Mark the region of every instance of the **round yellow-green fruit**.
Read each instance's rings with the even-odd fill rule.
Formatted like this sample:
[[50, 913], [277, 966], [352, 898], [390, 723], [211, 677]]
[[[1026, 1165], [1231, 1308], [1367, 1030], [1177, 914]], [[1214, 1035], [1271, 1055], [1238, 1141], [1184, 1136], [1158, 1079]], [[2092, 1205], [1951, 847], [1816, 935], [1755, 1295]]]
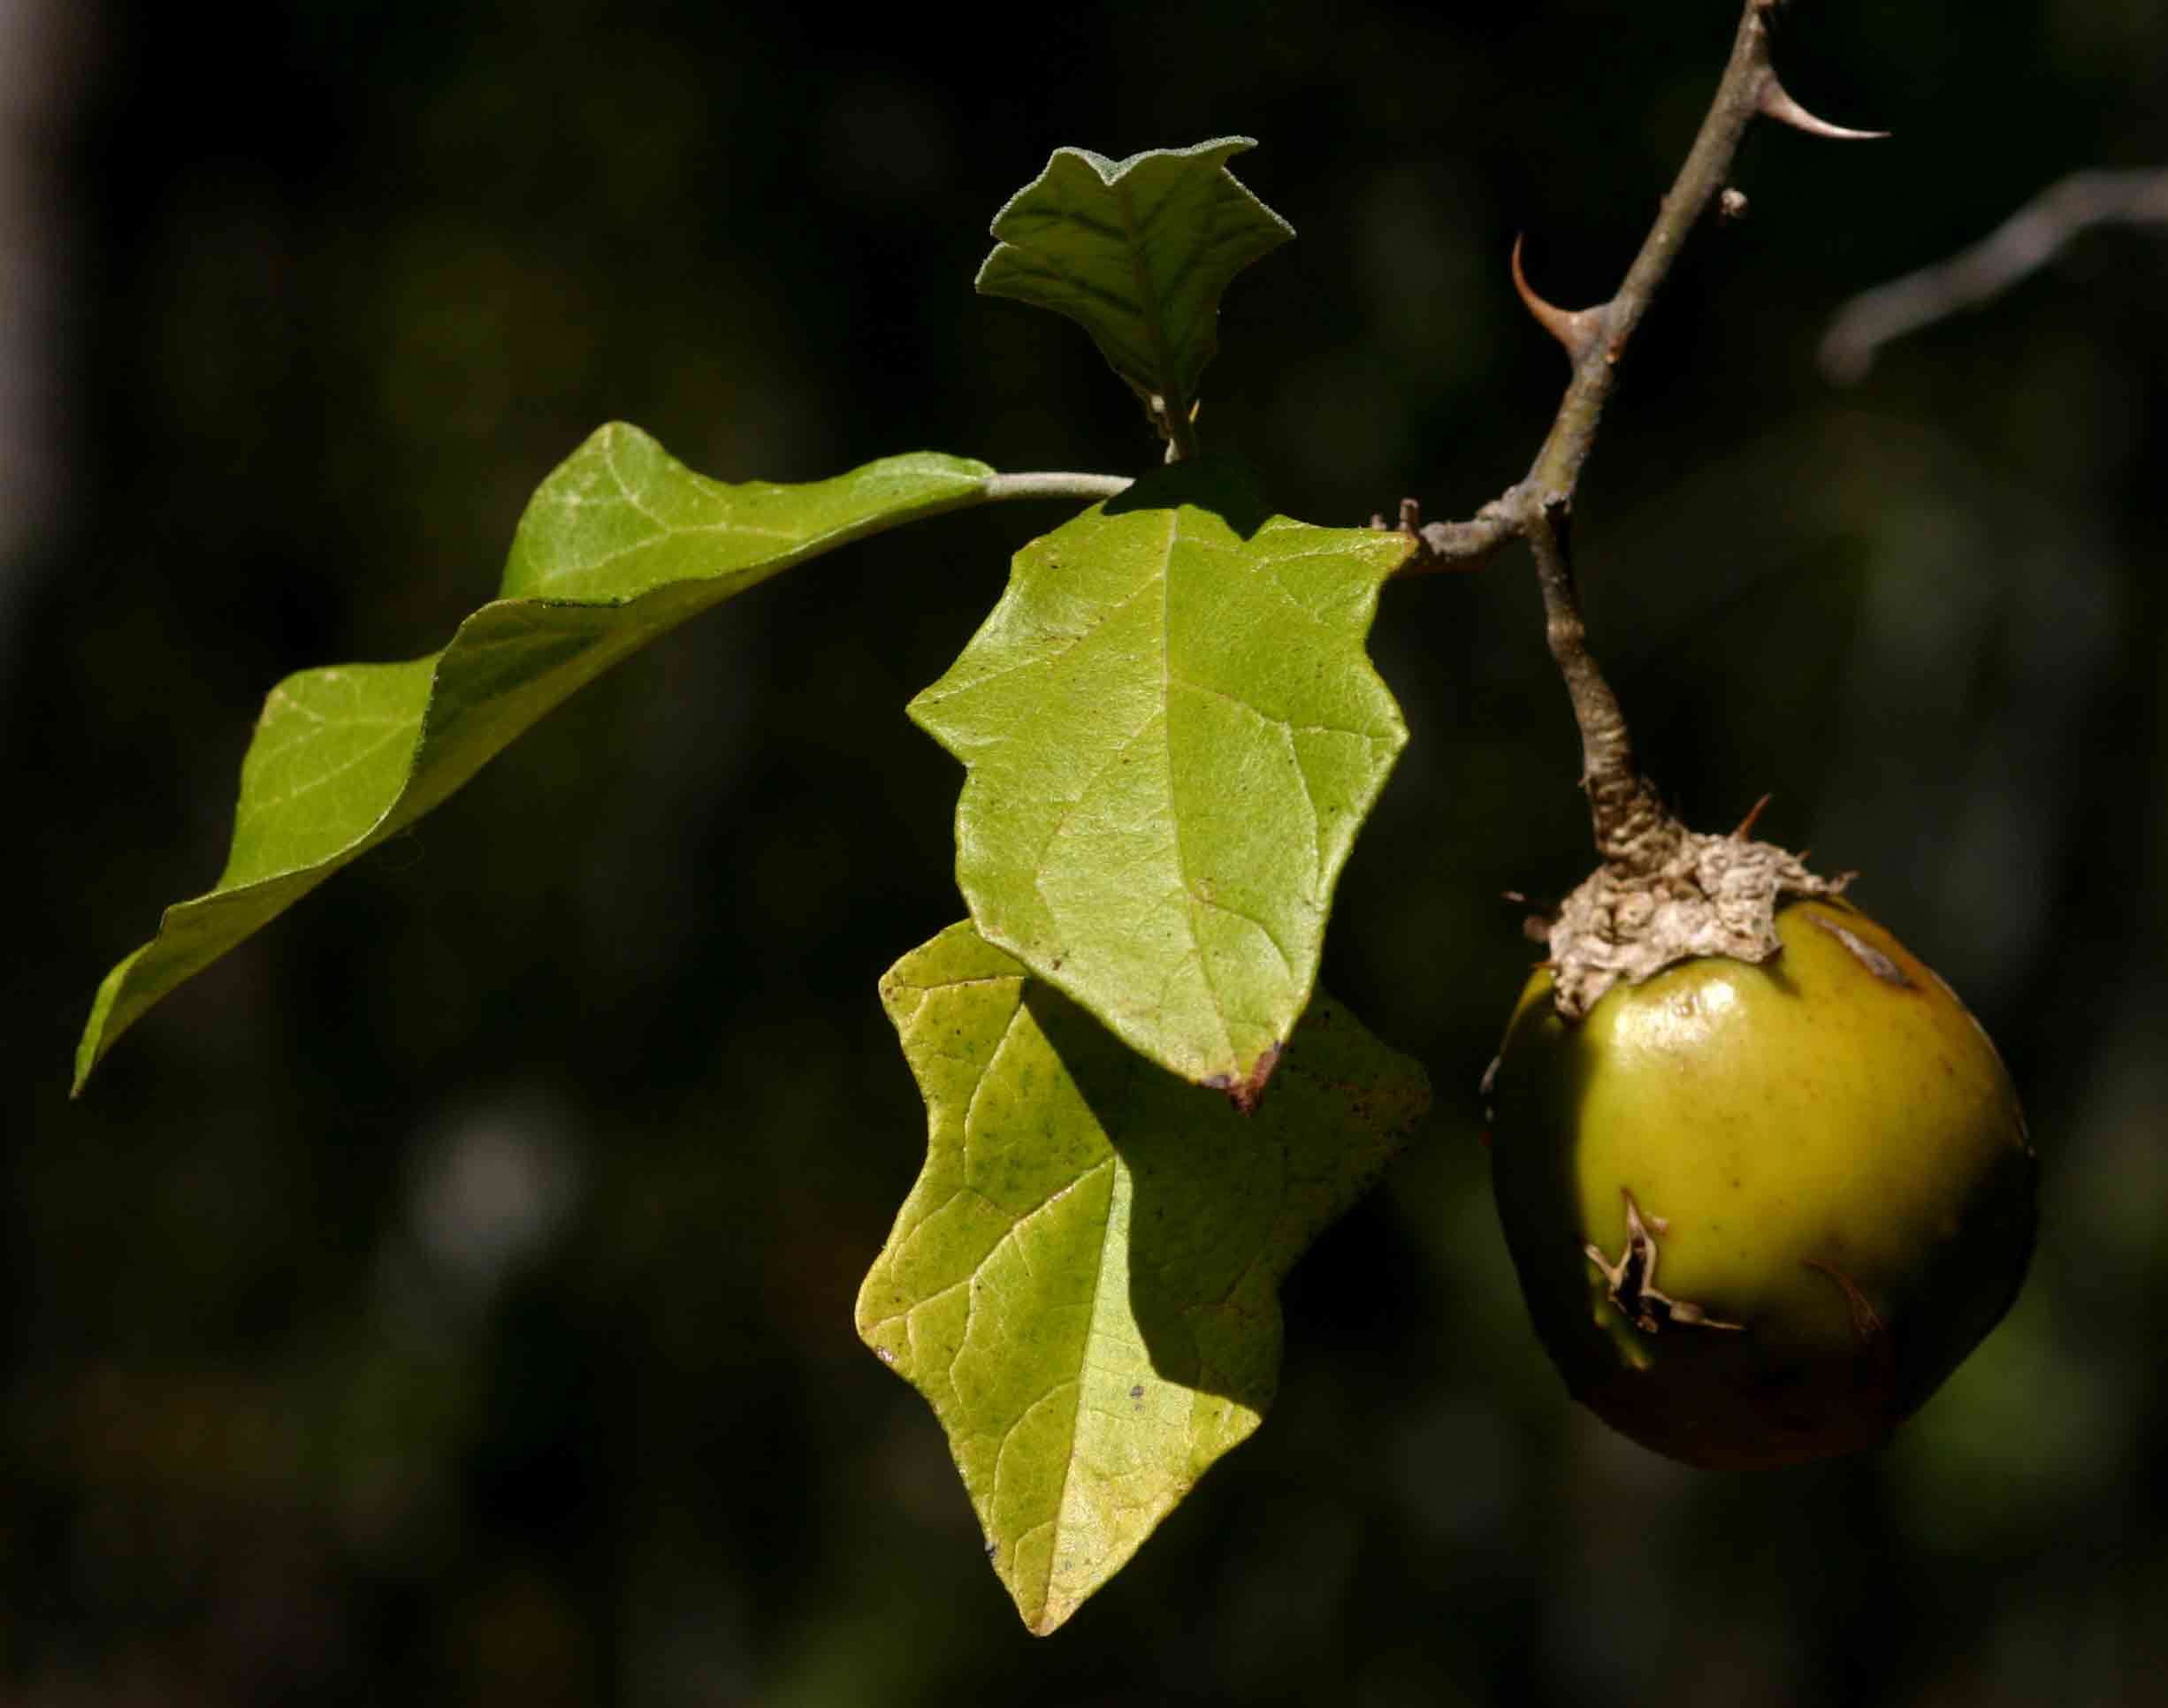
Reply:
[[1760, 965], [1720, 957], [1694, 959], [1606, 993], [1577, 1023], [1554, 1011], [1548, 971], [1532, 977], [1514, 1015], [1492, 1084], [1492, 1159], [1503, 1229], [1536, 1329], [1574, 1395], [1628, 1436], [1668, 1456], [1712, 1468], [1776, 1466], [1876, 1445], [1923, 1401], [2003, 1316], [2019, 1288], [2034, 1241], [2037, 1165], [2009, 1077], [1991, 1041], [1949, 987], [1879, 925], [1842, 901], [1804, 900], [1777, 913], [1781, 952]]

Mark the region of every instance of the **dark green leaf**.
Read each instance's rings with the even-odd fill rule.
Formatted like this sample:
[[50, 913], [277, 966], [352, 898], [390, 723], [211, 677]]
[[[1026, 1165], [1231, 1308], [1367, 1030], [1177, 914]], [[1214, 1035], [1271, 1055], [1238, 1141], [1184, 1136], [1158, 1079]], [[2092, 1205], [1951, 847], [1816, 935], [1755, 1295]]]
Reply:
[[1210, 1466], [1256, 1429], [1274, 1392], [1281, 1349], [1278, 1282], [1319, 1231], [1346, 1209], [1386, 1164], [1429, 1103], [1423, 1069], [1380, 1045], [1347, 1013], [1321, 995], [1292, 1040], [1273, 1099], [1254, 1117], [1158, 1071], [970, 930], [958, 925], [897, 963], [881, 990], [930, 1113], [927, 1162], [859, 1296], [858, 1329], [869, 1346], [927, 1397], [946, 1432], [999, 1575], [1032, 1631], [1050, 1632], [1111, 1577]]
[[1294, 235], [1293, 228], [1236, 180], [1223, 163], [1256, 144], [1231, 136], [1178, 150], [1152, 150], [1116, 161], [1073, 147], [1056, 150], [1043, 173], [1013, 197], [995, 220], [991, 232], [1000, 241], [977, 276], [978, 290], [1047, 307], [1082, 324], [1117, 372], [1145, 398], [1164, 398], [1168, 415], [1186, 422], [1197, 397], [1200, 376], [1216, 350], [1219, 299], [1234, 275]]

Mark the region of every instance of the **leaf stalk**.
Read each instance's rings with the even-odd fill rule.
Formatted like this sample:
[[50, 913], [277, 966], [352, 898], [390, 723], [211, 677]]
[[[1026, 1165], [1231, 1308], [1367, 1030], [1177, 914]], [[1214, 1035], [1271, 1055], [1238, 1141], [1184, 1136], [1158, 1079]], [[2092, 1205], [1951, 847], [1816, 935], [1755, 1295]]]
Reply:
[[992, 475], [981, 488], [981, 500], [989, 502], [1050, 498], [1099, 499], [1118, 495], [1132, 484], [1130, 477], [1076, 472], [1033, 472]]

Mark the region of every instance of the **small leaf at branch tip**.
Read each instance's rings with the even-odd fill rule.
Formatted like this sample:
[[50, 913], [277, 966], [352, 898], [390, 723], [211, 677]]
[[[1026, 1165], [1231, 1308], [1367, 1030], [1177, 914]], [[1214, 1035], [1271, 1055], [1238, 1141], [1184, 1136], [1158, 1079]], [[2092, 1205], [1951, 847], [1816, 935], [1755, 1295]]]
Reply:
[[1115, 160], [1074, 147], [1056, 149], [1041, 175], [1011, 198], [992, 224], [997, 245], [979, 271], [975, 287], [982, 294], [1015, 299], [1058, 312], [1084, 327], [1116, 372], [1138, 395], [1178, 460], [1195, 454], [1189, 429], [1202, 371], [1216, 352], [1220, 298], [1240, 271], [1294, 236], [1293, 227], [1263, 203], [1226, 169], [1226, 160], [1255, 146], [1250, 139], [1231, 135], [1185, 149], [1151, 150]]
[[1600, 333], [1604, 307], [1574, 311], [1564, 310], [1545, 301], [1534, 292], [1525, 278], [1522, 260], [1523, 237], [1516, 236], [1510, 260], [1511, 276], [1518, 296], [1533, 318], [1577, 361], [1585, 354]]
[[1765, 117], [1787, 125], [1811, 135], [1833, 140], [1882, 140], [1891, 134], [1888, 131], [1851, 129], [1833, 125], [1812, 114], [1790, 95], [1772, 72], [1763, 80], [1757, 102], [1758, 111]]

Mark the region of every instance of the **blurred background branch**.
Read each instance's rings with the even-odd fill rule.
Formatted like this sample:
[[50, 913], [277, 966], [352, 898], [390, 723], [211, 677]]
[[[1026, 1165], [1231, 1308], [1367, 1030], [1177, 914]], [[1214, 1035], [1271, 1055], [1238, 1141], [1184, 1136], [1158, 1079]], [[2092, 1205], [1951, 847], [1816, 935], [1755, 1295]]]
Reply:
[[1866, 377], [1882, 349], [1897, 339], [1987, 302], [2050, 263], [2080, 235], [2101, 225], [2168, 224], [2168, 167], [2141, 171], [2087, 171], [2073, 173], [2040, 194], [1982, 240], [1935, 264], [1912, 271], [1855, 295], [1833, 317], [1818, 349], [1821, 369], [1836, 383], [1852, 385]]

